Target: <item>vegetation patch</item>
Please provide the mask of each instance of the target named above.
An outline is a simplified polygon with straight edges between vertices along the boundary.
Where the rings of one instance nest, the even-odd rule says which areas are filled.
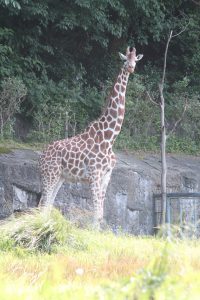
[[[200,292],[200,245],[198,240],[182,240],[175,238],[170,241],[162,238],[150,237],[135,237],[122,234],[117,236],[110,232],[99,232],[88,229],[84,230],[76,227],[64,219],[57,210],[48,217],[36,210],[1,223],[0,230],[0,299],[19,300],[29,299],[33,300],[56,299],[60,300],[69,299],[81,300],[86,299],[96,300],[101,299],[110,300],[114,299],[121,300],[153,300],[170,299],[168,300],[198,299]]]
[[[126,1],[118,0],[100,1],[73,1],[69,3],[61,0],[58,5],[54,5],[54,1],[32,0],[27,1],[7,0],[0,0],[0,132],[1,138],[44,143],[73,136],[83,131],[89,122],[98,118],[122,65],[117,52],[125,51],[128,45],[136,47],[138,53],[144,53],[144,59],[136,66],[135,73],[130,77],[127,89],[126,100],[126,112],[121,134],[114,145],[120,149],[158,151],[160,143],[160,111],[155,102],[159,102],[159,96],[158,85],[161,81],[163,67],[164,49],[170,30],[173,30],[175,37],[170,45],[168,54],[165,87],[167,131],[169,132],[181,117],[186,102],[187,109],[173,136],[167,141],[167,152],[182,152],[190,154],[199,154],[200,144],[200,86],[199,81],[200,59],[199,34],[200,30],[200,12],[198,0],[188,1],[183,0],[177,1]],[[153,101],[149,101],[148,93]]]
[[[7,154],[11,152],[12,150],[9,148],[2,146],[0,146],[0,154]]]
[[[85,247],[84,243],[80,242],[77,233],[76,235],[72,226],[57,210],[53,210],[50,214],[46,214],[46,213],[37,209],[31,209],[29,213],[23,213],[19,218],[13,217],[7,221],[2,223],[0,227],[0,233],[2,237],[0,244],[0,249],[5,250],[10,250],[14,247],[24,249],[29,252],[41,252],[50,253],[56,251],[56,247],[64,245],[69,245],[69,247],[78,248]]]

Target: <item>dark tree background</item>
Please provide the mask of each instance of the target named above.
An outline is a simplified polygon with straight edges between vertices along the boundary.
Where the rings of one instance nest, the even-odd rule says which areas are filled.
[[[191,153],[198,153],[200,136],[200,107],[199,103],[200,83],[200,7],[191,0],[100,0],[0,0],[0,84],[11,77],[16,88],[20,79],[27,89],[27,95],[21,106],[20,113],[15,114],[12,121],[4,129],[4,136],[17,138],[15,127],[16,119],[29,124],[29,134],[22,137],[28,140],[47,141],[57,138],[64,138],[65,123],[68,123],[69,135],[79,132],[90,121],[99,115],[109,89],[117,73],[121,63],[118,58],[118,51],[124,52],[128,45],[134,45],[139,53],[144,53],[144,58],[137,67],[136,73],[130,79],[127,98],[127,110],[124,125],[116,146],[121,148],[146,149],[156,149],[159,145],[159,114],[147,99],[146,90],[150,91],[155,100],[158,96],[157,88],[162,70],[164,51],[169,31],[178,32],[184,28],[184,32],[171,43],[168,55],[165,95],[168,106],[167,113],[170,128],[181,112],[186,97],[190,105],[179,129],[171,138],[169,142],[169,151],[183,151]]]

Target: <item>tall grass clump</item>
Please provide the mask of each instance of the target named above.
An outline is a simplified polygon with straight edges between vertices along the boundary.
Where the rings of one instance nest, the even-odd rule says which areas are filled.
[[[168,275],[169,269],[168,257],[168,253],[166,245],[165,246],[161,253],[159,257],[154,258],[150,264],[150,266],[140,272],[136,278],[134,284],[133,283],[134,292],[133,292],[135,299],[155,299],[155,296],[156,292],[162,285],[166,279]]]
[[[199,230],[200,226],[200,221],[197,221],[196,224],[195,224],[188,222],[181,224],[166,224],[161,226],[157,228],[157,236],[161,238],[167,238],[168,240],[176,242],[180,240],[187,240],[185,241],[194,240],[198,240],[200,236]]]
[[[59,211],[55,209],[48,215],[41,211],[37,209],[33,209],[28,212],[23,214],[18,217],[12,217],[6,221],[2,222],[0,226],[0,234],[2,238],[0,244],[0,250],[10,250],[14,248],[19,247],[27,250],[30,252],[44,252],[48,253],[55,252],[58,247],[61,246],[71,247],[75,249],[84,248],[85,244],[81,240],[79,235],[76,231],[75,227],[61,215]]]
[[[143,268],[134,274],[129,278],[121,282],[118,286],[114,286],[108,289],[108,293],[111,299],[115,299],[140,300],[148,300],[161,299],[157,297],[157,293],[162,287],[165,283],[169,276],[170,267],[169,265],[169,261],[168,244],[166,243],[160,253],[153,256],[148,265]]]

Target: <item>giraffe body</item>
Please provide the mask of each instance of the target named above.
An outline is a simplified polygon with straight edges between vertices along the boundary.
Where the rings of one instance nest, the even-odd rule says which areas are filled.
[[[129,76],[134,70],[135,66],[137,60],[141,59],[141,56],[136,56],[135,48],[128,48],[126,56],[120,54],[125,63],[114,85],[109,101],[108,105],[104,112],[99,119],[93,122],[87,127],[83,133],[71,138],[57,141],[50,144],[40,157],[40,164],[43,190],[40,202],[40,206],[47,208],[52,206],[57,193],[63,182],[87,182],[90,186],[94,208],[94,220],[97,225],[100,224],[103,218],[103,206],[106,192],[112,171],[115,165],[116,161],[115,155],[112,150],[113,143],[120,131],[124,117],[125,107],[125,98],[126,88]]]

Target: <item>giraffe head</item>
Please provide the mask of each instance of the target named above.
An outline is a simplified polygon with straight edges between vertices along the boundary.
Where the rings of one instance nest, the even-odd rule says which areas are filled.
[[[124,55],[121,53],[119,53],[120,57],[124,62],[124,66],[127,72],[128,71],[129,73],[133,73],[136,65],[136,62],[142,59],[143,55],[141,54],[140,54],[136,56],[136,49],[132,47],[128,47],[126,51],[126,55]]]

